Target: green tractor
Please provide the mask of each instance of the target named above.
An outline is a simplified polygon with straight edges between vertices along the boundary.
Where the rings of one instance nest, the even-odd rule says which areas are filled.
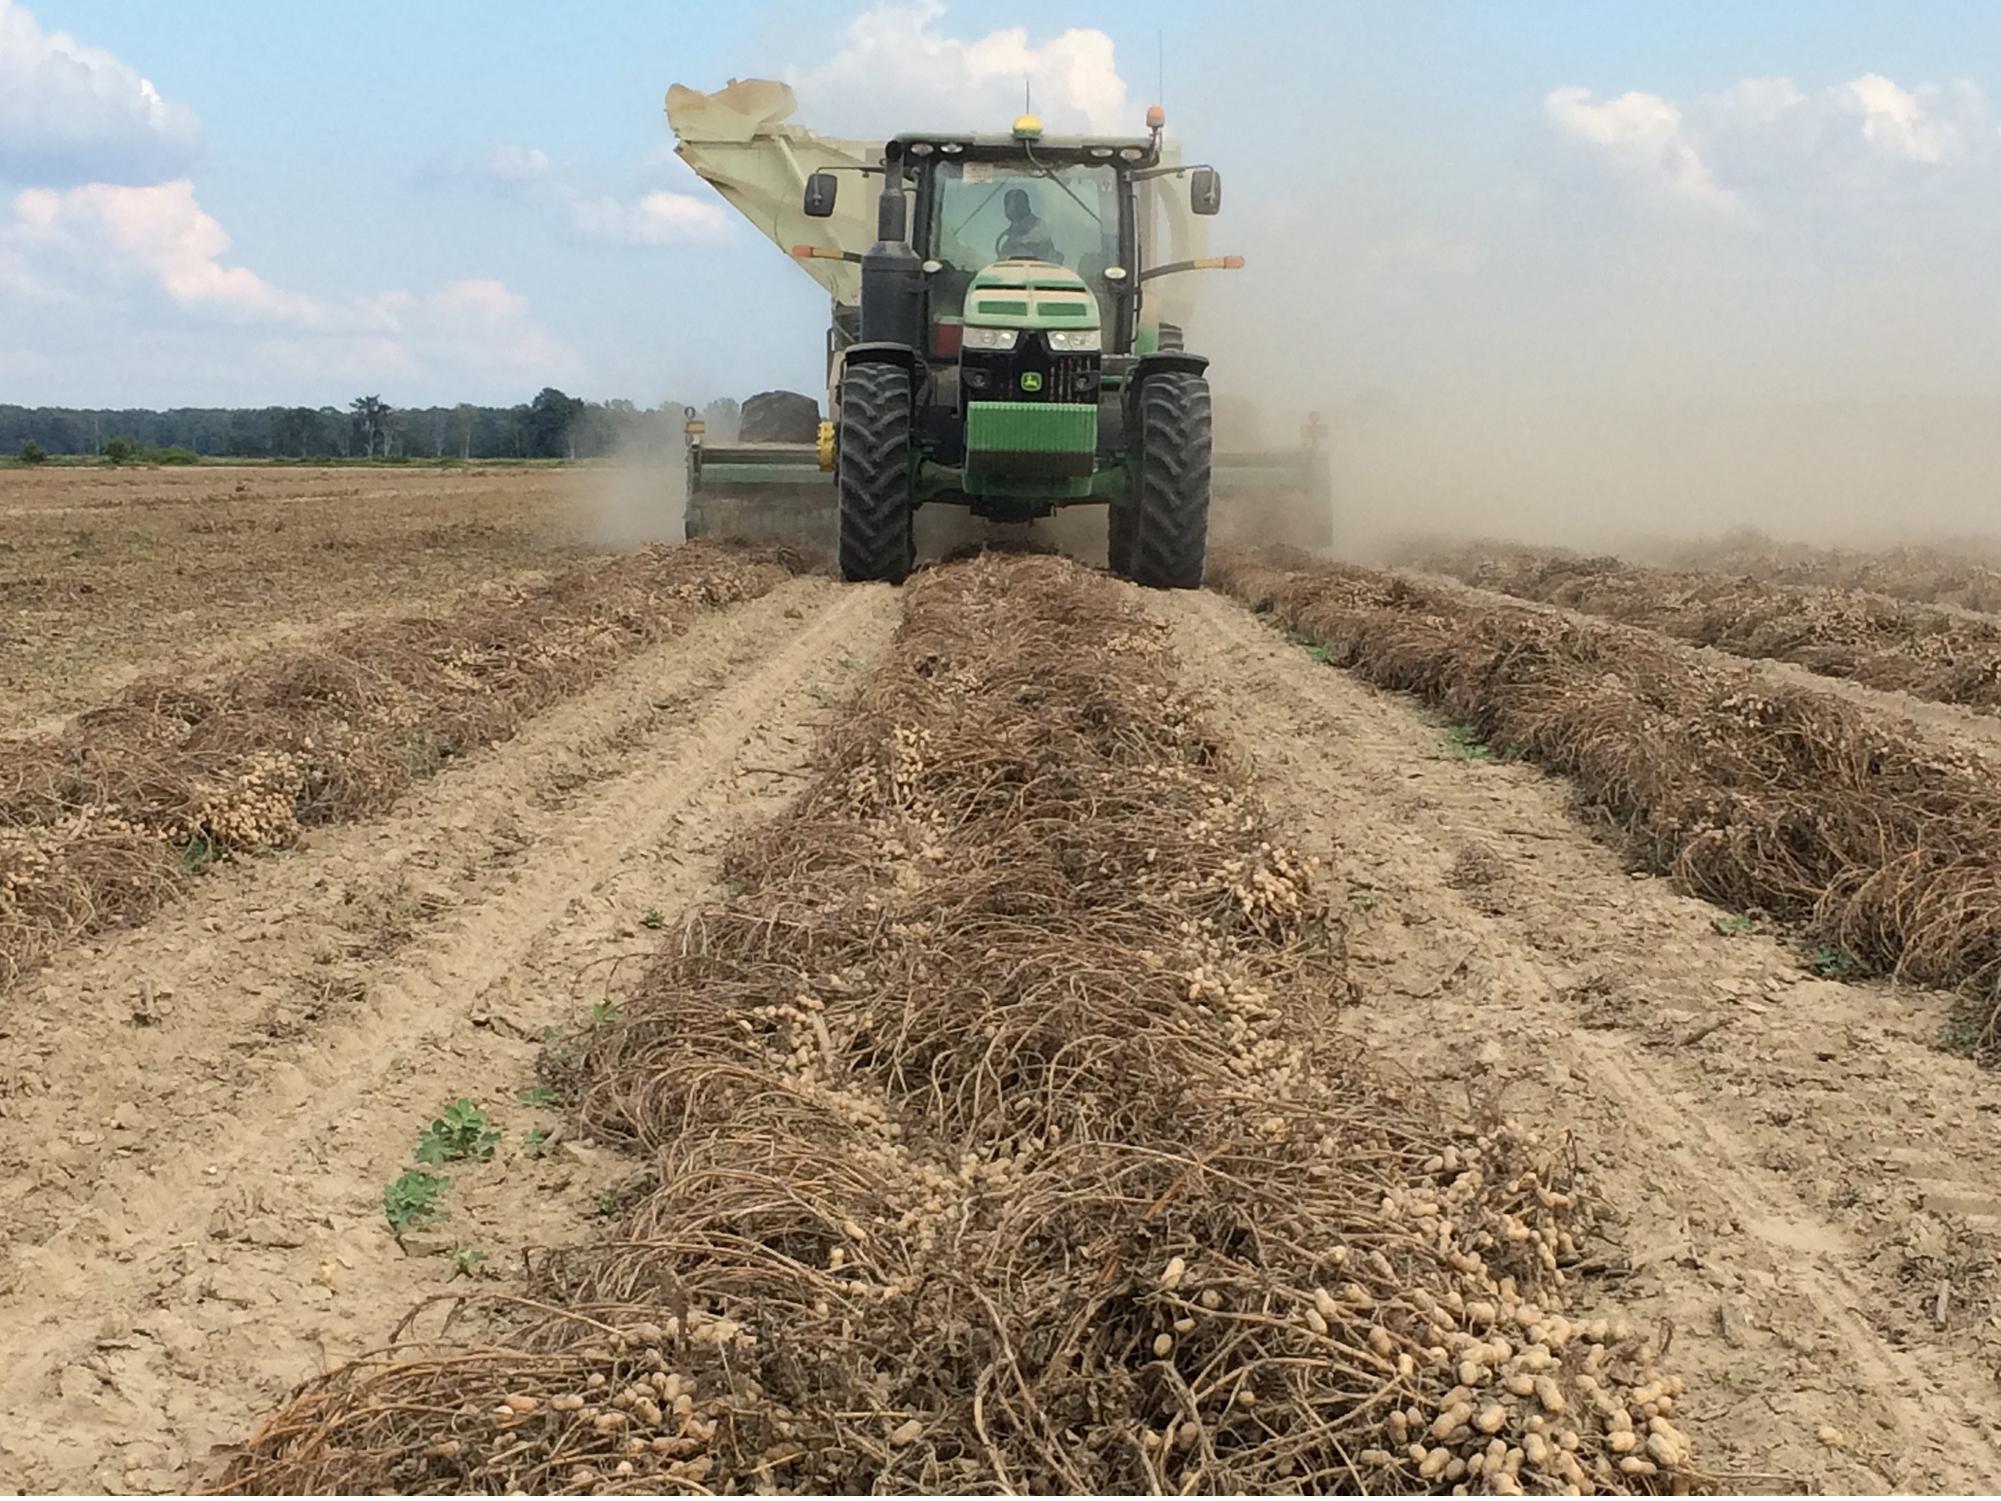
[[[993,523],[1027,523],[1082,504],[1107,507],[1106,556],[1113,571],[1147,586],[1200,587],[1210,528],[1213,423],[1206,358],[1185,348],[1180,326],[1149,314],[1155,283],[1179,273],[1241,266],[1237,256],[1150,260],[1149,248],[1188,240],[1189,216],[1215,215],[1222,195],[1216,170],[1170,160],[1156,107],[1143,137],[1050,136],[1027,114],[1006,134],[902,133],[878,148],[826,140],[778,123],[791,109],[784,86],[751,81],[708,96],[677,88],[668,99],[683,156],[772,237],[803,230],[791,251],[834,295],[828,346],[828,420],[812,442],[690,445],[690,513],[707,519],[719,494],[763,498],[833,479],[839,568],[847,580],[901,582],[916,564],[915,516],[920,507],[951,504]],[[1254,454],[1238,468],[1311,483],[1319,463]],[[842,178],[873,186],[873,240],[861,249],[862,226]]]

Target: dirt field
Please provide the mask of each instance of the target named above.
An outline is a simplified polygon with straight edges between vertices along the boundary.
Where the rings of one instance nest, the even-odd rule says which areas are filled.
[[[560,476],[391,476],[371,504],[404,527],[494,524],[408,572],[364,541],[320,582],[259,524],[217,537],[241,605],[189,616],[187,655],[97,646],[89,692],[46,660],[8,657],[16,703],[63,715],[112,700],[126,677],[201,672],[222,699],[267,691],[257,658],[338,656],[362,682],[431,641],[451,672],[397,668],[395,692],[307,700],[344,723],[484,725],[459,752],[191,873],[141,919],[80,926],[0,996],[0,1487],[38,1489],[1173,1489],[1993,1491],[2001,1481],[1997,1076],[1972,1060],[1994,996],[1991,717],[1815,678],[1476,590],[1227,559],[1214,593],[1150,595],[1055,558],[987,558],[926,573],[905,589],[857,588],[700,548],[574,564]],[[128,538],[166,509],[183,547],[205,501],[105,505]],[[222,503],[247,524],[320,509],[305,475],[296,494]],[[148,622],[214,602],[133,583]],[[90,621],[96,593],[63,598],[64,620]],[[416,638],[383,622],[434,605]],[[152,769],[119,797],[160,797]]]
[[[140,676],[178,676],[239,663],[267,649],[293,645],[332,625],[424,608],[465,589],[508,581],[567,563],[594,549],[587,517],[596,471],[546,468],[434,469],[189,466],[155,468],[0,469],[0,720],[18,726],[91,705]]]

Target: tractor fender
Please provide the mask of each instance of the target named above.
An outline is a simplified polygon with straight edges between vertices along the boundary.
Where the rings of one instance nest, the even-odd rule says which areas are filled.
[[[844,363],[851,365],[878,364],[898,364],[915,373],[920,362],[916,349],[906,343],[879,342],[858,342],[847,345],[842,353]]]
[[[1150,375],[1168,372],[1179,372],[1194,375],[1205,374],[1209,361],[1208,357],[1179,350],[1164,350],[1138,357],[1130,384],[1137,386],[1143,383]]]

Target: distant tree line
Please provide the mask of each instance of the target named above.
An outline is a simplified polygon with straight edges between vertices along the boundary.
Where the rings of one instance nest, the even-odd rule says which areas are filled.
[[[274,459],[572,459],[681,451],[684,403],[669,401],[648,409],[626,400],[588,402],[550,386],[531,401],[507,407],[474,405],[395,408],[376,395],[357,397],[345,407],[100,409],[0,405],[0,455],[17,454],[31,462],[48,455],[100,455],[114,462],[187,456]],[[708,403],[703,410],[712,438],[734,436],[738,403],[727,398]]]

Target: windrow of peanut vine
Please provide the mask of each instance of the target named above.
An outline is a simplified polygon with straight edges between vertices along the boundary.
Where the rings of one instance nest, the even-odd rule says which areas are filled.
[[[105,707],[79,715],[58,734],[0,741],[0,990],[74,938],[144,919],[218,859],[291,845],[304,829],[378,813],[408,786],[468,752],[511,735],[530,716],[595,681],[637,651],[686,629],[697,613],[767,593],[792,572],[780,556],[702,543],[592,560],[538,585],[474,596],[452,612],[350,627],[313,646],[269,657],[214,683],[140,682]]]
[[[1328,660],[1382,686],[1412,692],[1474,728],[1482,738],[1573,778],[1587,801],[1610,816],[1637,862],[1736,912],[1756,910],[1796,925],[1845,968],[1962,991],[1984,1050],[2001,1041],[2001,787],[1983,758],[1925,741],[1905,723],[1823,693],[1776,686],[1759,673],[1711,667],[1660,635],[1519,606],[1366,568],[1329,566],[1295,569],[1237,556],[1211,570],[1221,589],[1324,648]]]
[[[961,1492],[1671,1491],[1701,1484],[1674,1413],[1680,1392],[1643,1330],[1562,1311],[1587,1225],[1563,1142],[1495,1118],[1454,1126],[1416,1084],[1336,1028],[1348,984],[1340,932],[1306,862],[1284,843],[1179,678],[1162,630],[1136,592],[1056,558],[980,558],[913,581],[895,648],[824,740],[818,775],[787,814],[734,848],[728,895],[670,930],[638,995],[561,1075],[585,1126],[636,1154],[648,1186],[601,1240],[534,1260],[522,1298],[471,1297],[436,1335],[309,1382],[261,1426],[224,1477],[230,1491]]]
[[[1682,641],[1749,658],[1789,662],[1819,674],[1987,713],[2001,712],[2001,620],[1913,603],[1858,589],[1776,583],[1745,575],[1648,567],[1609,557],[1589,558],[1558,552],[1477,546],[1420,555],[1415,565],[1499,592],[1659,631]]]

